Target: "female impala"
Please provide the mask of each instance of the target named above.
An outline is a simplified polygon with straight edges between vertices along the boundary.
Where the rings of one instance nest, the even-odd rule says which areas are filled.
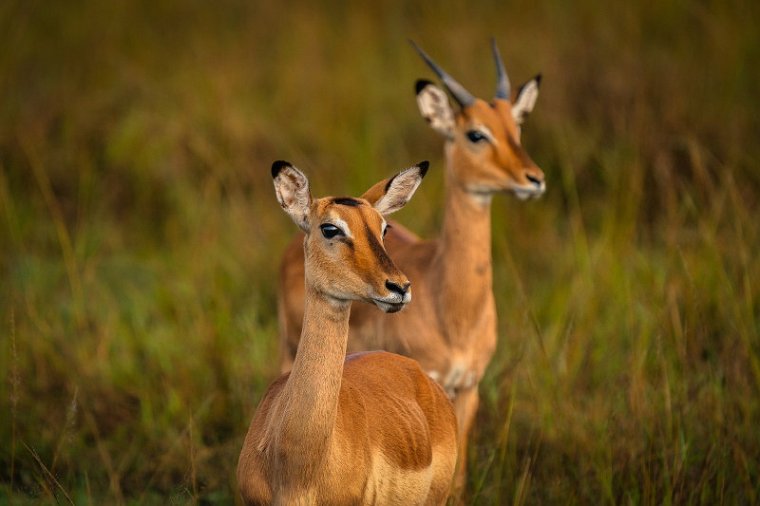
[[[271,384],[253,417],[239,460],[237,476],[245,504],[445,504],[456,465],[456,418],[445,392],[411,359],[385,352],[370,352],[345,356],[352,300],[371,302],[386,312],[397,312],[411,300],[410,283],[388,257],[382,243],[386,225],[382,216],[402,208],[415,191],[428,167],[426,161],[370,188],[361,198],[325,198],[312,200],[306,176],[286,162],[275,162],[272,169],[277,197],[282,208],[307,234],[302,246],[305,253],[305,306],[301,339],[292,370]]]
[[[544,176],[520,145],[520,126],[535,105],[540,79],[538,75],[520,88],[510,102],[510,85],[495,43],[492,47],[498,73],[496,97],[489,103],[474,97],[415,45],[421,56],[435,72],[460,106],[456,112],[451,108],[445,92],[428,81],[418,81],[416,88],[419,109],[431,127],[445,138],[446,172],[443,229],[438,240],[424,241],[394,222],[385,241],[389,254],[415,285],[415,303],[405,312],[384,319],[362,307],[355,308],[350,323],[349,350],[382,349],[411,357],[419,361],[425,371],[442,385],[454,402],[459,426],[459,455],[466,459],[466,442],[478,405],[478,384],[493,354],[497,338],[497,319],[492,288],[491,228],[490,212],[492,196],[500,192],[511,192],[521,199],[540,196],[545,191]],[[288,248],[282,262],[279,307],[283,370],[290,368],[300,332],[303,304],[302,237],[297,237]],[[461,464],[456,484],[463,486],[465,466]]]

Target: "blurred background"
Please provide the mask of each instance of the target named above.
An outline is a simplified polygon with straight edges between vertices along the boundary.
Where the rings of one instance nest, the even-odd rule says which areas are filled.
[[[427,158],[432,168],[416,197],[396,218],[425,237],[435,236],[441,217],[443,142],[417,114],[414,80],[433,77],[406,41],[412,37],[473,93],[488,100],[496,89],[488,38],[495,35],[514,85],[544,73],[539,103],[523,129],[523,145],[546,174],[548,192],[537,202],[498,196],[493,207],[493,245],[500,342],[481,389],[483,399],[468,458],[468,501],[474,504],[746,504],[760,502],[760,169],[760,96],[760,3],[751,0],[606,2],[600,1],[305,2],[88,0],[61,2],[6,0],[0,6],[0,388],[0,503],[225,504],[237,501],[234,473],[242,440],[261,394],[277,372],[275,300],[279,255],[297,229],[277,207],[268,170],[275,159],[287,159],[309,174],[314,194],[359,194],[373,182]]]

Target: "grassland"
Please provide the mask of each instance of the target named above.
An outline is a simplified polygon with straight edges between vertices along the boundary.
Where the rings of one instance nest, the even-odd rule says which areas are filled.
[[[405,41],[412,36],[473,92],[488,97],[495,89],[487,37],[495,34],[514,82],[543,71],[542,95],[523,133],[524,145],[546,173],[549,191],[541,201],[525,203],[498,197],[493,210],[495,286],[500,317],[500,344],[481,389],[483,399],[469,459],[468,497],[473,504],[748,504],[760,502],[760,96],[760,6],[750,0],[634,2],[613,6],[606,2],[395,2],[244,2],[76,1],[64,3],[9,0],[0,4],[0,373],[0,503],[150,504],[231,503],[235,500],[234,469],[242,438],[260,394],[276,373],[275,273],[279,254],[295,229],[277,207],[267,170],[272,160],[285,157],[309,173],[316,193],[357,194],[374,181],[420,159],[431,159],[431,173],[413,201],[397,218],[424,236],[433,236],[440,222],[442,143],[416,113],[413,81],[430,75]]]

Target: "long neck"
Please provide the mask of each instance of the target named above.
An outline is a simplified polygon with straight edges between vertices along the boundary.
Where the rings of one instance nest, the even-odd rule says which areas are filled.
[[[296,357],[288,380],[282,392],[282,417],[280,421],[279,442],[288,453],[289,471],[307,475],[316,468],[328,449],[335,423],[349,328],[350,303],[336,301],[315,290],[307,283],[302,334]]]
[[[491,221],[490,217],[491,197],[480,197],[467,192],[455,181],[451,173],[452,168],[447,166],[446,188],[444,210],[443,227],[433,271],[435,276],[438,315],[443,324],[450,343],[455,347],[460,346],[466,349],[470,344],[467,339],[474,324],[487,308],[492,291]]]

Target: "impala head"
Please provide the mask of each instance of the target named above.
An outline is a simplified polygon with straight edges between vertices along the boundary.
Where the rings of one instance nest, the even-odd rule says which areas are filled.
[[[497,89],[492,101],[488,102],[475,97],[441,68],[420,48],[412,42],[415,48],[431,69],[436,73],[459,106],[458,110],[453,110],[445,92],[426,79],[416,82],[417,102],[422,115],[433,129],[445,137],[447,141],[446,151],[450,167],[453,171],[454,182],[475,195],[486,196],[505,191],[511,192],[521,199],[541,196],[545,190],[544,174],[528,155],[520,144],[521,125],[534,107],[537,97],[541,78],[540,74],[521,86],[516,93],[512,94],[509,80],[494,39],[492,49],[497,71]]]
[[[389,258],[383,245],[383,239],[388,225],[383,217],[402,208],[414,194],[428,168],[428,162],[422,162],[374,185],[359,198],[337,197],[311,198],[307,177],[288,162],[276,161],[271,168],[277,198],[282,208],[307,235],[304,242],[306,283],[322,293],[339,301],[360,300],[373,303],[386,312],[397,312],[411,300],[411,283]]]

